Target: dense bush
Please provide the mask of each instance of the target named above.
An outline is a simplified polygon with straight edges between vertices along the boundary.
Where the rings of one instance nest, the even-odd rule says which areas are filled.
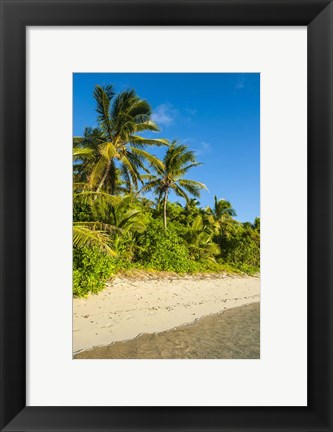
[[[225,262],[229,263],[245,272],[252,273],[260,268],[260,235],[258,231],[252,228],[241,226],[239,226],[232,236],[226,236],[222,238],[221,243],[222,256]]]
[[[142,263],[146,267],[164,271],[174,271],[179,273],[194,272],[197,268],[196,263],[190,260],[189,254],[183,239],[177,234],[177,230],[170,223],[167,230],[164,230],[162,222],[157,220],[153,220],[145,232],[138,237],[137,242],[137,246],[136,260]]]
[[[74,295],[82,297],[87,295],[90,293],[96,293],[105,287],[105,281],[112,276],[115,268],[114,259],[109,255],[101,250],[97,247],[91,247],[86,246],[73,249],[73,291]]]
[[[73,207],[73,220],[76,221],[89,221],[93,220],[92,217],[92,213],[91,206],[85,203],[83,203],[77,200],[74,200]]]

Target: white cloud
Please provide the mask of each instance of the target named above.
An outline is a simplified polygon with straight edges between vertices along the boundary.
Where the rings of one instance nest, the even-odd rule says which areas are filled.
[[[197,152],[197,155],[201,155],[210,153],[212,151],[212,147],[210,143],[208,142],[202,141],[201,143],[200,141],[199,147],[196,152]]]
[[[162,104],[158,106],[157,106],[152,115],[152,120],[158,124],[158,125],[162,125],[167,126],[173,123],[175,118],[177,114],[177,110],[170,104]]]

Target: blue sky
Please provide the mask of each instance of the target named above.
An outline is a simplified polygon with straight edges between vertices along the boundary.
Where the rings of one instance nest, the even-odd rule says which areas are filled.
[[[253,221],[260,213],[260,74],[216,73],[212,74],[202,73],[78,73],[73,75],[73,136],[81,136],[86,126],[97,126],[96,120],[95,103],[92,95],[95,85],[113,84],[117,93],[133,87],[140,97],[149,101],[153,111],[153,119],[159,124],[161,131],[152,135],[156,137],[161,137],[187,144],[197,155],[197,159],[204,164],[188,172],[187,177],[205,183],[209,191],[202,191],[199,201],[202,206],[213,205],[214,196],[229,200],[235,209],[239,221]],[[161,158],[165,149],[157,148],[151,151]],[[171,200],[182,200],[171,195]]]

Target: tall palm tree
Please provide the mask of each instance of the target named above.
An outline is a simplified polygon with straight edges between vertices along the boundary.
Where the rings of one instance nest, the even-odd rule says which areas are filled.
[[[158,196],[159,202],[163,201],[163,214],[164,228],[167,229],[167,205],[169,192],[172,190],[179,196],[187,200],[189,200],[187,193],[199,198],[201,189],[207,189],[204,184],[196,181],[183,178],[187,171],[202,164],[196,161],[195,153],[189,150],[187,146],[173,141],[167,150],[163,162],[158,164],[152,163],[151,168],[156,173],[143,176],[148,181],[143,188],[144,191],[154,190]]]
[[[97,105],[96,108],[99,127],[91,130],[91,137],[84,136],[81,141],[82,145],[86,145],[90,138],[90,146],[97,148],[97,157],[89,177],[89,187],[98,193],[108,183],[110,192],[115,193],[118,172],[130,189],[133,184],[136,189],[140,176],[140,170],[145,170],[144,161],[157,164],[159,160],[145,150],[145,146],[158,145],[167,145],[167,141],[163,139],[148,139],[136,134],[145,131],[159,131],[158,127],[151,119],[151,109],[148,102],[138,97],[134,90],[125,91],[116,96],[112,85],[101,86],[97,85],[93,94]],[[76,142],[80,141],[77,136]]]
[[[212,222],[215,222],[216,227],[218,231],[228,223],[233,221],[233,217],[237,216],[236,212],[229,201],[222,199],[218,200],[215,194],[214,199],[214,208],[206,207],[206,213],[212,218]]]

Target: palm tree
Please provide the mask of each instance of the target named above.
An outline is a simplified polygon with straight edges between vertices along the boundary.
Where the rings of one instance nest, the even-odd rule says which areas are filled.
[[[191,223],[190,228],[187,232],[185,237],[187,241],[189,251],[192,257],[196,259],[206,259],[204,258],[214,259],[213,256],[220,254],[220,247],[213,241],[214,235],[214,230],[209,221],[204,214],[198,214],[195,218],[193,222]]]
[[[133,90],[125,91],[116,96],[112,85],[101,86],[97,85],[94,91],[94,97],[96,101],[99,127],[94,129],[90,129],[91,134],[81,138],[81,144],[95,149],[97,156],[88,180],[90,188],[98,193],[108,182],[109,192],[114,193],[117,185],[117,174],[121,175],[130,190],[133,184],[136,189],[140,176],[140,170],[145,170],[144,162],[158,163],[158,159],[145,150],[145,146],[158,145],[167,145],[167,141],[163,139],[148,139],[136,134],[145,131],[159,131],[158,127],[151,119],[151,109],[147,101],[139,98]],[[76,136],[76,143],[80,141]]]
[[[98,146],[101,141],[101,134],[99,128],[94,128],[86,127],[83,132],[83,136],[77,137],[78,136],[73,137],[73,160],[74,181],[81,183],[87,183],[90,174],[94,166],[97,162],[99,158]]]
[[[84,214],[84,220],[75,218],[75,211],[73,214],[73,247],[81,247],[86,245],[90,246],[94,245],[114,256],[117,254],[110,246],[110,234],[120,229],[116,226],[106,221],[102,221],[98,218],[92,221],[90,215]],[[77,203],[86,205],[90,210],[101,202],[104,202],[111,198],[108,194],[92,192],[87,189],[87,184],[83,181],[74,181],[73,186],[73,206]],[[79,180],[82,180],[81,176],[82,172],[76,167],[83,166],[88,163],[94,156],[94,152],[92,148],[88,147],[82,147],[74,138],[74,145],[79,144],[73,147],[73,168],[74,178],[79,175]]]
[[[227,226],[235,222],[233,218],[237,215],[236,212],[229,201],[222,199],[218,200],[215,194],[214,199],[214,207],[212,208],[208,206],[205,210],[206,214],[210,220],[211,224],[214,225],[216,234],[218,234]]]
[[[209,209],[211,214],[213,215],[215,220],[220,222],[224,222],[224,221],[236,216],[236,212],[229,201],[222,199],[218,200],[215,194],[214,199],[214,207],[213,209]]]
[[[160,203],[163,199],[163,214],[164,228],[167,229],[167,206],[169,191],[172,190],[179,196],[187,200],[189,200],[187,193],[199,198],[201,189],[207,189],[204,184],[196,181],[183,178],[189,169],[201,165],[200,163],[196,161],[195,152],[188,150],[188,146],[173,141],[169,147],[166,153],[162,163],[152,163],[151,168],[156,173],[142,176],[149,181],[144,185],[143,190],[144,191],[154,190],[158,197]]]
[[[119,251],[119,245],[123,246],[126,241],[129,246],[128,249],[133,246],[129,240],[133,232],[139,232],[145,227],[141,212],[138,208],[133,208],[132,201],[133,197],[128,195],[122,196],[117,196],[102,192],[91,191],[83,189],[78,192],[74,192],[73,197],[74,204],[86,205],[90,210],[88,218],[83,220],[75,220],[73,223],[73,242],[74,246],[79,247],[86,245],[95,245],[105,250],[112,255],[116,255]]]
[[[191,214],[196,214],[200,211],[199,206],[200,206],[200,202],[195,198],[192,198],[187,201],[184,209],[184,213],[188,216],[193,215]]]
[[[135,234],[142,232],[145,228],[145,218],[143,212],[138,207],[138,203],[133,201],[133,197],[129,195],[123,196],[112,196],[107,205],[103,205],[96,209],[96,215],[98,219],[117,228],[110,236],[113,249],[124,258],[130,261],[132,260],[134,254],[135,244]]]
[[[184,219],[185,225],[190,226],[197,215],[203,212],[204,212],[204,210],[200,208],[200,202],[195,198],[190,198],[186,203],[183,209],[182,214],[182,215]]]

